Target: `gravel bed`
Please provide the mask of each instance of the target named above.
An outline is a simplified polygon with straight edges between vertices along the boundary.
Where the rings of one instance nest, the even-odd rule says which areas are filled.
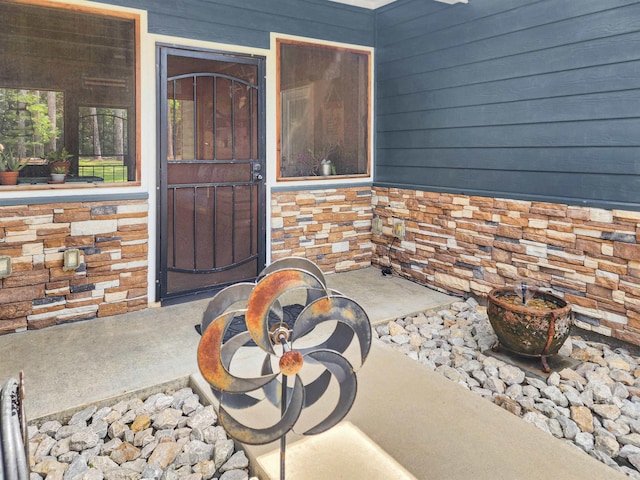
[[[204,406],[190,387],[171,392],[154,394],[145,399],[136,398],[103,408],[91,406],[77,413],[65,424],[52,420],[28,427],[31,480],[126,480],[149,479],[172,480],[180,479],[193,480],[209,479],[230,480],[249,480],[249,462],[243,450],[238,450],[221,426],[217,425],[217,416],[212,406]]]
[[[568,339],[559,352],[578,361],[577,366],[550,373],[549,377],[534,375],[520,368],[483,353],[496,344],[497,340],[486,314],[486,309],[472,298],[452,304],[451,309],[430,313],[423,313],[376,326],[374,336],[436,372],[491,401],[549,434],[569,443],[609,466],[636,480],[640,479],[640,358],[631,354],[628,349],[574,336]]]

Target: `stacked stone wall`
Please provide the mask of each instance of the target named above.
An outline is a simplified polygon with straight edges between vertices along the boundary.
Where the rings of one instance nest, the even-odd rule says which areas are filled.
[[[374,214],[383,220],[383,235],[373,235],[374,250],[373,263],[382,266],[392,265],[397,272],[406,277],[450,292],[471,294],[483,298],[493,287],[512,284],[526,279],[553,290],[572,303],[578,326],[640,345],[640,211],[611,210],[547,203],[375,187],[372,199]],[[405,240],[394,240],[392,227],[394,219],[402,219],[407,223]]]
[[[313,190],[303,190],[292,192],[273,192],[271,199],[271,261],[288,256],[301,256],[316,262],[325,273],[349,271],[370,266],[372,254],[371,231],[372,208],[371,199],[371,186]]]
[[[0,281],[0,333],[41,328],[60,323],[129,312],[147,307],[148,233],[148,201],[128,200],[122,201],[87,202],[5,206],[0,207],[0,255],[11,257],[13,273]],[[76,271],[64,271],[63,266],[64,251],[74,247],[81,251],[81,265]]]

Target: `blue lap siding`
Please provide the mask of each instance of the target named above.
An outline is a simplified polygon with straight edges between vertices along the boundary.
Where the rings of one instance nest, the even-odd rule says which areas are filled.
[[[370,10],[322,0],[184,0],[178,1],[156,0],[112,0],[104,3],[148,10],[149,31],[153,33],[250,47],[269,48],[270,32],[304,36],[326,40],[350,43],[367,46],[373,46],[374,38],[374,13]]]
[[[613,0],[471,0],[468,4],[448,5],[420,0],[402,0],[376,11],[376,185],[630,209],[640,209],[640,2]]]

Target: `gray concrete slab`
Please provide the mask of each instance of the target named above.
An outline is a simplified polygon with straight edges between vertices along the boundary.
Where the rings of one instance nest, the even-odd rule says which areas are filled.
[[[425,311],[441,309],[459,299],[441,293],[410,281],[396,275],[383,276],[380,269],[373,267],[327,276],[327,282],[330,287],[343,293],[361,305],[368,314],[372,323],[375,324]]]
[[[101,318],[8,335],[0,336],[0,381],[17,375],[20,370],[24,371],[26,396],[25,405],[28,418],[36,418],[147,388],[188,376],[198,370],[195,354],[200,337],[193,326],[200,322],[207,301],[201,301],[161,308],[154,308],[118,316]]]

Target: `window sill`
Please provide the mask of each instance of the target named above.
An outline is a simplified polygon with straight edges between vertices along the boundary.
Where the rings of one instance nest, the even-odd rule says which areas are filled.
[[[68,178],[62,183],[49,183],[49,177],[26,177],[24,178],[19,178],[19,183],[16,185],[0,185],[0,192],[12,190],[13,191],[30,191],[60,189],[82,189],[124,187],[134,187],[142,185],[140,181],[109,183],[104,182],[100,177],[72,177]]]
[[[367,172],[363,174],[335,175],[319,176],[290,177],[281,177],[277,178],[277,182],[291,182],[308,181],[312,182],[325,181],[336,181],[353,179],[372,178]]]
[[[18,178],[18,185],[33,185],[50,184],[50,177],[27,177],[23,178]],[[83,177],[67,177],[63,183],[102,183],[103,181],[102,177],[92,176],[85,176]]]

